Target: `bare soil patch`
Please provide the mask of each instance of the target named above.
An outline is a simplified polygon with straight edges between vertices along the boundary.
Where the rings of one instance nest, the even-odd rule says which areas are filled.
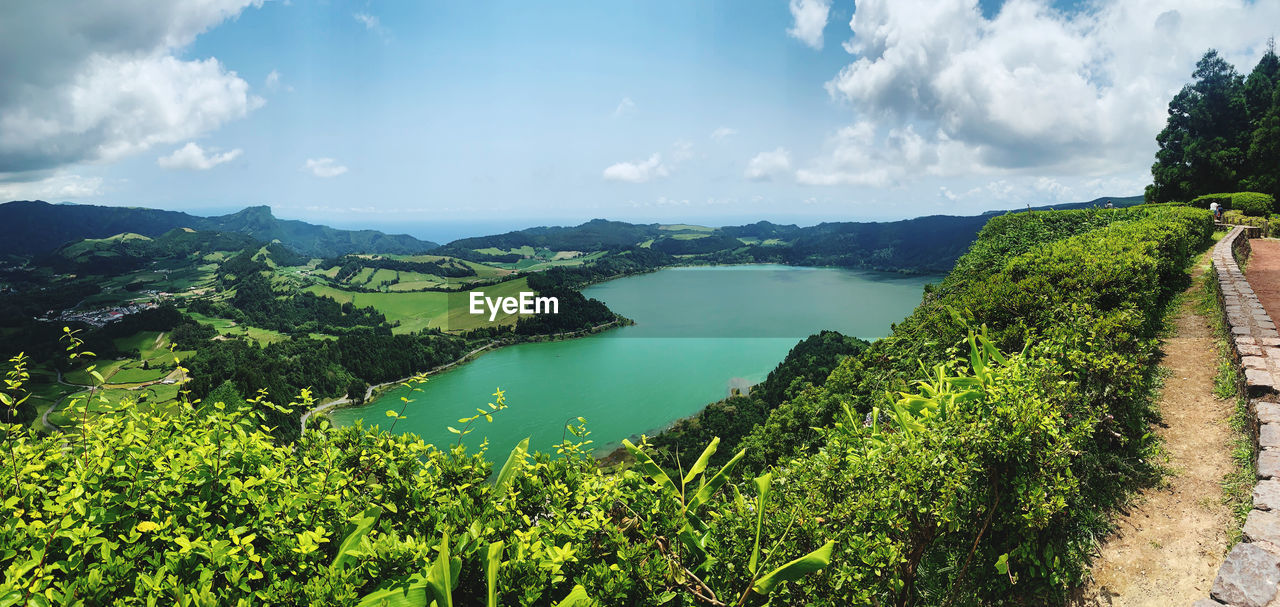
[[[1280,313],[1280,239],[1251,239],[1250,244],[1252,251],[1246,269],[1247,279],[1269,316],[1273,319],[1280,318],[1277,314]]]

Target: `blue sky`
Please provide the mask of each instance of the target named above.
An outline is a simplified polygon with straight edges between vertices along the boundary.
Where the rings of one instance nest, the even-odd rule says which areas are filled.
[[[737,222],[762,218],[804,222],[958,213],[1142,192],[1166,105],[1205,49],[1215,46],[1247,73],[1280,17],[1280,3],[1158,0],[1063,2],[944,0],[791,1],[439,2],[201,0],[197,3],[138,0],[106,10],[87,0],[11,5],[12,18],[0,20],[0,68],[20,75],[0,83],[0,199],[28,198],[208,211],[268,203],[280,215],[339,225],[388,226],[442,222],[566,223],[598,217],[647,221]]]

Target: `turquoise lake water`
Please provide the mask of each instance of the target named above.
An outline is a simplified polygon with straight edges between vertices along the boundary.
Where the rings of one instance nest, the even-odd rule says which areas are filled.
[[[514,345],[483,354],[474,360],[434,376],[416,394],[395,431],[412,432],[440,446],[458,441],[446,428],[490,402],[496,387],[504,389],[509,408],[496,414],[493,423],[479,422],[463,442],[473,448],[487,438],[499,458],[523,438],[532,436],[531,447],[546,450],[561,442],[565,421],[584,416],[597,452],[612,450],[622,439],[656,432],[728,395],[730,387],[761,382],[801,338],[827,328],[870,340],[884,336],[919,303],[925,284],[938,279],[829,268],[802,268],[773,265],[674,268],[610,281],[584,289],[584,295],[604,301],[611,309],[634,320],[636,324],[573,340]],[[391,390],[365,407],[337,410],[331,415],[338,424],[390,424],[384,411],[401,406],[402,389]]]

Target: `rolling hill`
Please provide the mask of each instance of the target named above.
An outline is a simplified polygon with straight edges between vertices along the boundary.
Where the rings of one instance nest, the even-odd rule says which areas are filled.
[[[268,206],[249,207],[236,213],[212,217],[200,217],[181,212],[135,207],[116,207],[70,204],[52,204],[42,201],[15,201],[0,205],[0,225],[5,226],[5,238],[0,240],[0,255],[27,255],[48,253],[67,243],[88,239],[101,239],[124,233],[131,233],[154,238],[178,228],[187,228],[203,231],[236,232],[266,242],[277,240],[290,249],[303,255],[319,257],[356,253],[419,254],[437,248],[438,244],[405,235],[391,235],[373,230],[341,230],[294,220],[276,219]]]

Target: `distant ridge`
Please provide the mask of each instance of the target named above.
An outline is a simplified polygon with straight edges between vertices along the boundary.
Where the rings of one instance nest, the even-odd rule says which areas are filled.
[[[985,224],[995,215],[1032,210],[1065,210],[1104,206],[1109,199],[1116,208],[1141,204],[1142,196],[1124,197],[1103,197],[1089,201],[990,211],[975,216],[931,215],[902,220],[873,222],[826,222],[807,227],[763,221],[745,225],[714,227],[632,223],[595,219],[573,227],[536,227],[493,235],[454,240],[441,248],[440,252],[461,257],[491,250],[507,251],[528,247],[556,250],[595,251],[644,246],[671,255],[724,253],[714,260],[725,263],[766,262],[847,267],[918,273],[946,273],[967,250]]]
[[[154,238],[177,228],[240,233],[265,242],[277,240],[290,249],[304,255],[322,257],[338,256],[353,253],[410,254],[424,253],[439,246],[435,243],[400,234],[391,235],[375,230],[342,230],[295,220],[282,220],[274,217],[268,206],[253,206],[232,214],[212,217],[200,217],[181,212],[137,207],[118,207],[72,204],[52,204],[42,201],[15,201],[0,205],[0,254],[25,255],[48,253],[67,243],[89,238],[104,238],[123,233],[134,233]]]

